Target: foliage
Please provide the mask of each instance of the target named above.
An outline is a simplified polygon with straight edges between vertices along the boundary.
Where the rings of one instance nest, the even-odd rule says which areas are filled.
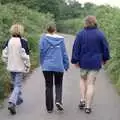
[[[16,4],[24,5],[31,9],[33,9],[43,13],[49,13],[53,14],[56,20],[56,21],[60,19],[64,20],[65,19],[76,18],[85,14],[89,14],[93,12],[94,10],[90,8],[92,8],[97,7],[94,4],[90,3],[86,3],[83,8],[82,3],[80,3],[75,0],[0,0],[1,4],[11,3]]]
[[[120,18],[120,9],[118,8],[113,8],[109,6],[104,6],[104,5],[102,6],[95,6],[88,9],[84,6],[84,9],[88,11],[93,11],[92,14],[93,15],[95,15],[97,17],[100,29],[102,29],[104,31],[109,42],[111,55],[111,59],[106,67],[112,80],[113,80],[113,83],[116,84],[116,85],[120,92],[120,74],[119,76],[120,70],[120,37],[120,22],[119,24]],[[60,20],[57,24],[58,27],[60,32],[72,33],[73,34],[77,33],[79,30],[83,28],[83,18],[89,13],[85,13],[85,11],[84,10],[83,15],[79,16],[79,18],[75,19],[64,20]]]
[[[66,2],[63,0],[1,0],[1,2],[0,0],[1,4],[11,3],[16,4],[24,5],[31,9],[33,9],[43,13],[49,13],[53,14],[56,19],[57,19],[57,18],[59,15],[60,11],[59,6],[60,4]]]
[[[33,10],[28,9],[28,8],[21,5],[7,4],[5,5],[0,5],[0,40],[0,49],[2,49],[2,46],[6,40],[10,38],[9,31],[10,28],[12,24],[17,23],[23,24],[25,28],[25,38],[28,39],[31,52],[31,56],[32,68],[35,68],[38,64],[38,55],[36,54],[38,49],[38,42],[40,35],[46,28],[50,23],[54,23],[54,20],[52,15],[48,13],[48,14],[39,13]],[[9,77],[10,77],[5,68],[7,67],[2,63],[1,58],[0,60],[0,95],[0,99],[7,95],[6,93],[8,93],[9,89]],[[0,55],[1,57],[1,52]]]
[[[38,56],[37,48],[38,40],[40,35],[50,22],[54,23],[53,17],[55,17],[55,19],[57,23],[57,28],[59,32],[69,33],[76,34],[79,30],[83,28],[83,21],[84,17],[91,14],[92,15],[96,15],[99,25],[100,29],[102,29],[105,33],[110,45],[111,55],[111,59],[106,67],[114,84],[116,84],[117,87],[120,92],[120,74],[119,76],[120,70],[120,53],[119,55],[120,47],[120,37],[119,35],[120,31],[120,27],[119,23],[120,19],[120,9],[118,8],[113,8],[109,6],[104,5],[100,6],[96,6],[96,5],[91,3],[87,3],[83,6],[80,2],[79,4],[76,0],[0,0],[0,1],[2,5],[0,5],[0,36],[0,49],[1,49],[4,42],[10,37],[9,34],[9,29],[12,24],[16,23],[20,23],[24,25],[25,27],[25,36],[29,41],[29,45],[31,50],[31,54],[32,68],[35,68],[37,64]],[[3,98],[5,92],[10,90],[4,88],[8,88],[9,82],[8,84],[9,75],[6,71],[5,68],[5,64],[4,66],[0,59],[0,74],[3,74],[0,78],[0,98]],[[10,3],[12,4],[7,4]]]

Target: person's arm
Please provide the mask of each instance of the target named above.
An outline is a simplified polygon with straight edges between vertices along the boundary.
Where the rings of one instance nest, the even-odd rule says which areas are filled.
[[[26,71],[29,71],[31,63],[30,65],[30,58],[29,54],[30,52],[29,53],[28,41],[23,39],[21,39],[21,46],[22,44],[21,52],[21,56],[24,62],[26,69],[29,69]]]
[[[3,49],[2,52],[2,61],[6,63],[8,62],[8,43],[9,39],[4,45],[2,48]]]
[[[44,57],[44,35],[40,38],[39,45],[39,61],[40,65],[42,65]]]
[[[78,34],[76,37],[73,47],[72,52],[72,57],[71,62],[72,64],[76,64],[76,66],[79,62],[80,56],[79,57],[80,53],[80,41],[81,37],[80,39],[81,35]]]
[[[104,33],[101,37],[101,44],[102,54],[103,64],[104,64],[110,59],[109,46],[105,36],[104,37]]]
[[[63,39],[62,49],[63,57],[64,69],[67,71],[69,68],[69,60],[67,52],[64,41]]]

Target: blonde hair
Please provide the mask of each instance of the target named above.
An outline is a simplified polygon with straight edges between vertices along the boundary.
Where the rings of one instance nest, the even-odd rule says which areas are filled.
[[[14,36],[22,36],[24,33],[24,27],[22,25],[18,24],[15,24],[11,26],[10,31],[11,35]]]
[[[84,21],[85,21],[85,27],[93,27],[97,26],[97,20],[95,16],[90,15],[86,17]]]

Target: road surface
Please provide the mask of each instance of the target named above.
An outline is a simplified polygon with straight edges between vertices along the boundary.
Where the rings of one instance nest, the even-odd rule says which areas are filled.
[[[104,71],[105,70],[101,70],[97,78],[96,87],[96,92],[93,104],[93,112],[89,115],[85,114],[84,111],[80,111],[78,108],[79,101],[80,99],[79,86],[79,69],[74,68],[73,64],[72,66],[71,64],[70,70],[66,73],[65,74],[64,79],[63,98],[64,108],[64,112],[60,113],[56,111],[56,107],[51,115],[46,112],[45,105],[45,94],[44,96],[45,90],[44,79],[41,71],[38,67],[30,76],[26,81],[24,84],[23,91],[24,103],[18,108],[17,109],[17,113],[15,116],[11,116],[8,111],[7,108],[7,102],[5,102],[4,108],[0,110],[0,120],[120,120],[120,98],[117,94],[116,90],[115,89],[111,83],[108,77]],[[66,42],[67,50],[69,54],[70,57],[71,55],[71,51],[74,39],[74,36],[68,35],[64,35]]]

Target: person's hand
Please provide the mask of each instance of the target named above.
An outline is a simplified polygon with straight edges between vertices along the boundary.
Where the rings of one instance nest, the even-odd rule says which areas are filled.
[[[25,67],[25,73],[29,73],[30,69],[30,67],[26,66]]]
[[[74,64],[76,68],[80,68],[80,67],[79,63],[75,64]]]
[[[102,63],[104,66],[107,62],[108,61],[102,61]]]
[[[68,72],[68,69],[64,70],[67,72]]]
[[[66,68],[65,71],[68,72],[68,70],[71,68]]]

